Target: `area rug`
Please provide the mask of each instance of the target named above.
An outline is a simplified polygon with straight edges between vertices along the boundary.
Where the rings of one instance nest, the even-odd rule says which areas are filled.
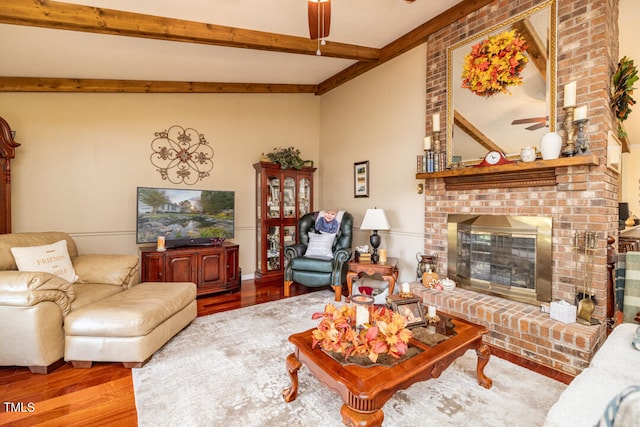
[[[310,319],[313,312],[322,311],[326,303],[333,301],[333,292],[322,290],[313,293],[199,318],[169,342],[142,368],[133,370],[135,397],[140,426],[342,426],[340,414],[341,400],[338,395],[317,381],[303,365],[299,372],[298,398],[290,403],[285,403],[280,392],[291,384],[284,360],[294,349],[287,339],[290,334],[314,327],[318,321]],[[437,378],[416,384],[395,394],[383,407],[385,425],[480,426],[541,426],[549,409],[567,386],[496,357],[492,357],[484,373],[493,380],[493,386],[489,391],[476,384],[476,359],[475,351],[468,351]]]

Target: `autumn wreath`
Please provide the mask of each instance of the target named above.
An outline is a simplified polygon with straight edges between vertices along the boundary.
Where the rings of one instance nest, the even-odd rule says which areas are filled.
[[[523,81],[521,74],[529,59],[526,53],[527,45],[525,40],[513,30],[491,36],[472,46],[470,54],[465,55],[462,76],[462,87],[470,90],[477,95],[487,97],[500,93],[511,93],[507,87],[521,85]]]
[[[387,354],[397,359],[404,355],[408,349],[408,342],[412,335],[410,330],[406,329],[407,319],[402,315],[384,307],[370,307],[370,321],[363,328],[355,329],[355,308],[350,305],[345,305],[339,308],[332,304],[326,304],[324,312],[313,314],[312,319],[321,319],[317,328],[312,331],[313,338],[312,347],[320,346],[323,350],[340,354],[346,359],[350,356],[367,356],[374,364],[380,355]]]

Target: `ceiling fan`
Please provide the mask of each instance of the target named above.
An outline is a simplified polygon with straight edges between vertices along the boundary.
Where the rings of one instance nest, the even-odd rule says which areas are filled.
[[[534,123],[534,124],[525,128],[527,130],[531,130],[531,131],[546,127],[548,126],[548,116],[544,117],[534,117],[530,118],[518,119],[512,121],[511,125],[515,125],[524,124]]]
[[[328,36],[330,31],[331,11],[331,0],[308,0],[308,18],[310,37],[313,40],[319,39],[319,46],[325,44],[324,38]],[[320,48],[318,48],[317,54],[320,55]]]

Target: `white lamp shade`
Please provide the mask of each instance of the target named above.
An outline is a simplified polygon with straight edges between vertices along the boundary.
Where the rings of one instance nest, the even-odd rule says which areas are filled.
[[[364,218],[360,227],[361,230],[390,230],[390,225],[388,219],[383,209],[373,208],[375,209],[367,209]]]

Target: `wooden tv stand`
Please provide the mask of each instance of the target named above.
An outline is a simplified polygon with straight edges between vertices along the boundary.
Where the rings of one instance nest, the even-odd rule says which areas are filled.
[[[191,246],[168,249],[164,252],[158,252],[155,247],[141,248],[141,282],[193,282],[197,284],[197,296],[223,292],[240,290],[241,280],[239,266],[239,245],[229,242],[225,242],[220,246]]]

